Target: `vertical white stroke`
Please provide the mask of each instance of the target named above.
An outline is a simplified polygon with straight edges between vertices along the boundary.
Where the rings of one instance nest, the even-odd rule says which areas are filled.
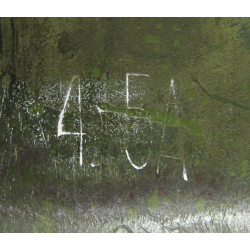
[[[5,93],[6,85],[5,86],[3,93],[1,106],[0,115],[0,119],[1,117],[3,106],[4,101],[5,97]]]
[[[58,130],[57,137],[64,135],[80,135],[80,133],[76,132],[71,132],[63,131],[63,120],[66,107],[70,94],[72,85],[72,83],[71,83],[65,99],[64,106],[59,116],[58,126]]]
[[[126,99],[127,107],[128,109],[129,97],[129,73],[126,73]]]
[[[82,160],[83,144],[83,139],[82,126],[81,111],[81,93],[80,82],[78,86],[79,90],[79,94],[78,99],[79,97],[78,101],[79,105],[80,121],[80,151],[79,160],[80,166],[82,166],[82,162],[83,158]]]
[[[63,135],[67,135],[71,133],[69,132],[64,132],[63,129],[63,124],[62,122],[63,120],[66,107],[70,94],[72,85],[70,83],[70,86],[65,99],[64,106],[59,116],[58,127],[58,131],[57,135],[58,137]]]
[[[176,102],[177,98],[177,94],[176,92],[174,79],[172,78],[170,82],[169,93],[169,97],[171,93],[172,94],[174,98],[174,99]],[[167,104],[166,111],[167,112],[168,112],[169,106],[169,99]],[[175,103],[175,108],[178,109],[178,107],[176,103],[175,101]]]
[[[143,164],[144,165],[137,165],[133,163],[127,150],[125,150],[127,157],[127,158],[133,168],[134,167],[136,170],[140,170],[144,168],[145,167],[146,167],[148,161]]]
[[[171,79],[170,90],[171,90],[175,100],[175,107],[178,112],[178,106],[176,102],[177,100],[177,93],[176,92],[174,79]]]
[[[129,108],[129,76],[140,76],[149,77],[149,74],[145,74],[133,73],[126,73],[126,98],[127,108]]]
[[[176,92],[175,88],[174,79],[171,79],[170,87],[174,96],[175,98],[176,96]]]
[[[73,78],[70,85],[70,86],[66,95],[66,96],[63,108],[59,116],[58,127],[58,131],[57,135],[58,137],[64,135],[75,135],[80,136],[80,145],[79,162],[81,167],[83,162],[82,156],[83,148],[83,135],[85,135],[86,134],[82,132],[82,128],[81,109],[81,92],[80,83],[79,81],[78,88],[78,107],[80,114],[79,122],[80,124],[80,133],[78,132],[71,132],[63,131],[63,120],[66,107],[70,95],[73,79],[74,81],[74,76]]]
[[[40,121],[39,122],[40,127],[42,134],[42,136],[47,148],[48,148],[48,145],[46,140],[45,137],[42,127]]]
[[[187,172],[185,166],[185,162],[183,162],[183,178],[187,183],[188,181]]]

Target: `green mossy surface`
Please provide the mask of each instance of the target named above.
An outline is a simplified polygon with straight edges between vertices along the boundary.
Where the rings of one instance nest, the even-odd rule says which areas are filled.
[[[180,161],[162,157],[167,155],[174,156],[185,161],[187,170],[193,182],[199,177],[204,183],[215,183],[229,189],[233,182],[249,185],[249,174],[248,167],[250,159],[249,143],[250,133],[249,99],[250,93],[249,83],[250,77],[249,64],[250,53],[249,18],[0,18],[0,61],[0,128],[0,154],[1,166],[0,173],[3,186],[1,193],[6,195],[10,189],[34,195],[45,194],[71,199],[68,190],[78,190],[78,187],[85,192],[99,192],[100,185],[108,197],[122,188],[124,193],[129,192],[128,184],[142,182],[146,185],[150,181],[168,181],[172,178],[177,182],[182,181],[181,166]],[[79,132],[79,118],[82,118],[84,132],[89,135],[84,140],[84,167],[78,165],[79,151],[79,138],[75,136],[57,136],[58,119],[70,84],[72,84],[72,90],[64,118],[65,131]],[[143,109],[126,109],[126,74],[129,72],[149,74],[149,78],[145,79],[138,77],[131,78],[131,101]],[[135,162],[142,163],[150,155],[148,165],[141,171],[134,170],[127,160],[123,149],[129,149]],[[78,109],[77,86],[80,81],[82,92],[82,111]],[[170,90],[171,78],[175,81],[176,98]],[[157,195],[152,195],[152,204],[158,204]],[[88,165],[93,161],[99,163],[98,167],[92,168]],[[107,112],[99,115],[96,105]],[[159,175],[155,174],[158,167],[161,167]]]
[[[157,189],[155,189],[152,196],[148,199],[148,207],[152,210],[158,209],[160,205],[159,190]]]

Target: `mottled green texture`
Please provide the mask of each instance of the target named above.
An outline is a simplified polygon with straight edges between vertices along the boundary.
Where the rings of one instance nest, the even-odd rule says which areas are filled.
[[[163,197],[162,202],[165,204],[169,203],[169,199],[167,197]]]
[[[3,194],[14,189],[36,195],[45,194],[71,199],[73,192],[97,192],[110,196],[121,189],[132,197],[136,196],[136,189],[130,190],[132,183],[148,185],[149,180],[153,182],[161,181],[165,183],[183,184],[182,169],[184,159],[191,184],[207,184],[212,186],[221,185],[229,190],[233,182],[249,184],[248,164],[250,160],[249,140],[250,136],[249,122],[250,72],[249,68],[250,60],[249,18],[0,18],[0,25],[0,143],[1,179],[3,183]],[[83,143],[83,167],[79,166],[79,148],[80,140],[78,136],[57,136],[58,119],[70,84],[72,84],[72,90],[64,118],[64,131],[80,132],[79,118],[82,118],[84,136]],[[126,109],[126,75],[129,72],[149,74],[149,77],[131,77],[129,85],[130,103],[143,109]],[[141,171],[135,170],[128,161],[124,152],[125,148],[129,150],[132,160],[137,164],[142,164],[149,156],[148,165]],[[78,81],[82,88],[81,112],[78,106]],[[175,83],[176,97],[170,87],[172,78]],[[97,105],[107,113],[98,114]],[[91,168],[90,163],[95,163],[97,167]],[[178,160],[164,156],[176,156]]]
[[[55,223],[53,219],[48,216],[44,215],[41,214],[37,219],[37,232],[40,233],[56,233],[57,231],[56,223]]]
[[[200,212],[204,211],[205,209],[205,203],[204,199],[200,198],[196,203],[196,209]]]
[[[145,37],[145,41],[149,44],[155,44],[159,43],[159,38],[151,34],[147,34]]]
[[[44,203],[44,207],[43,205],[45,211],[51,211],[53,208],[53,206],[51,202],[49,201],[45,201]]]
[[[99,67],[94,67],[91,72],[91,76],[94,77],[100,77],[101,75],[101,71]]]
[[[241,164],[241,174],[242,176],[246,176],[247,175],[248,165],[248,161],[246,160],[244,161],[242,161]]]
[[[148,207],[153,210],[157,209],[160,205],[159,192],[159,190],[157,189],[155,189],[153,194],[148,200]]]
[[[138,213],[138,211],[136,209],[132,208],[128,208],[126,212],[126,219],[129,220],[137,220],[139,216]]]
[[[31,104],[28,106],[28,111],[30,115],[39,117],[40,116],[45,112],[44,108],[40,106],[35,103]]]
[[[140,119],[147,119],[153,122],[160,123],[163,129],[165,129],[168,127],[183,127],[195,134],[200,134],[201,132],[200,128],[197,126],[191,121],[186,121],[182,119],[176,115],[169,113],[161,111],[146,109],[137,109],[129,108],[131,109],[117,108],[111,106],[111,105],[104,103],[98,103],[98,105],[96,105],[107,113],[112,112]]]

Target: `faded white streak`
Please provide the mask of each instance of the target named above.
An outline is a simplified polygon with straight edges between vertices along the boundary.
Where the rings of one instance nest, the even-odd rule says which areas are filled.
[[[2,100],[0,114],[0,119],[1,117],[3,106],[4,101],[5,97],[5,92],[6,86],[5,84],[5,88],[4,88]]]
[[[39,122],[40,127],[42,134],[42,136],[47,148],[48,148],[48,145],[46,140],[45,137],[42,127],[40,121]]]
[[[161,157],[169,158],[179,160],[181,160],[180,157],[171,156],[165,155],[161,155]]]

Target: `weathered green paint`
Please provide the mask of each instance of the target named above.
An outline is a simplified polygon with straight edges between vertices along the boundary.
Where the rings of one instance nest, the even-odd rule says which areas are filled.
[[[153,122],[160,123],[163,129],[165,129],[168,127],[183,127],[187,129],[190,132],[194,134],[201,134],[201,129],[191,121],[186,121],[178,116],[167,112],[165,111],[160,111],[149,109],[140,109],[128,108],[130,109],[112,107],[112,106],[106,103],[98,103],[97,106],[103,110],[108,113],[115,113],[123,115],[126,115],[135,118],[142,119],[146,119]]]

